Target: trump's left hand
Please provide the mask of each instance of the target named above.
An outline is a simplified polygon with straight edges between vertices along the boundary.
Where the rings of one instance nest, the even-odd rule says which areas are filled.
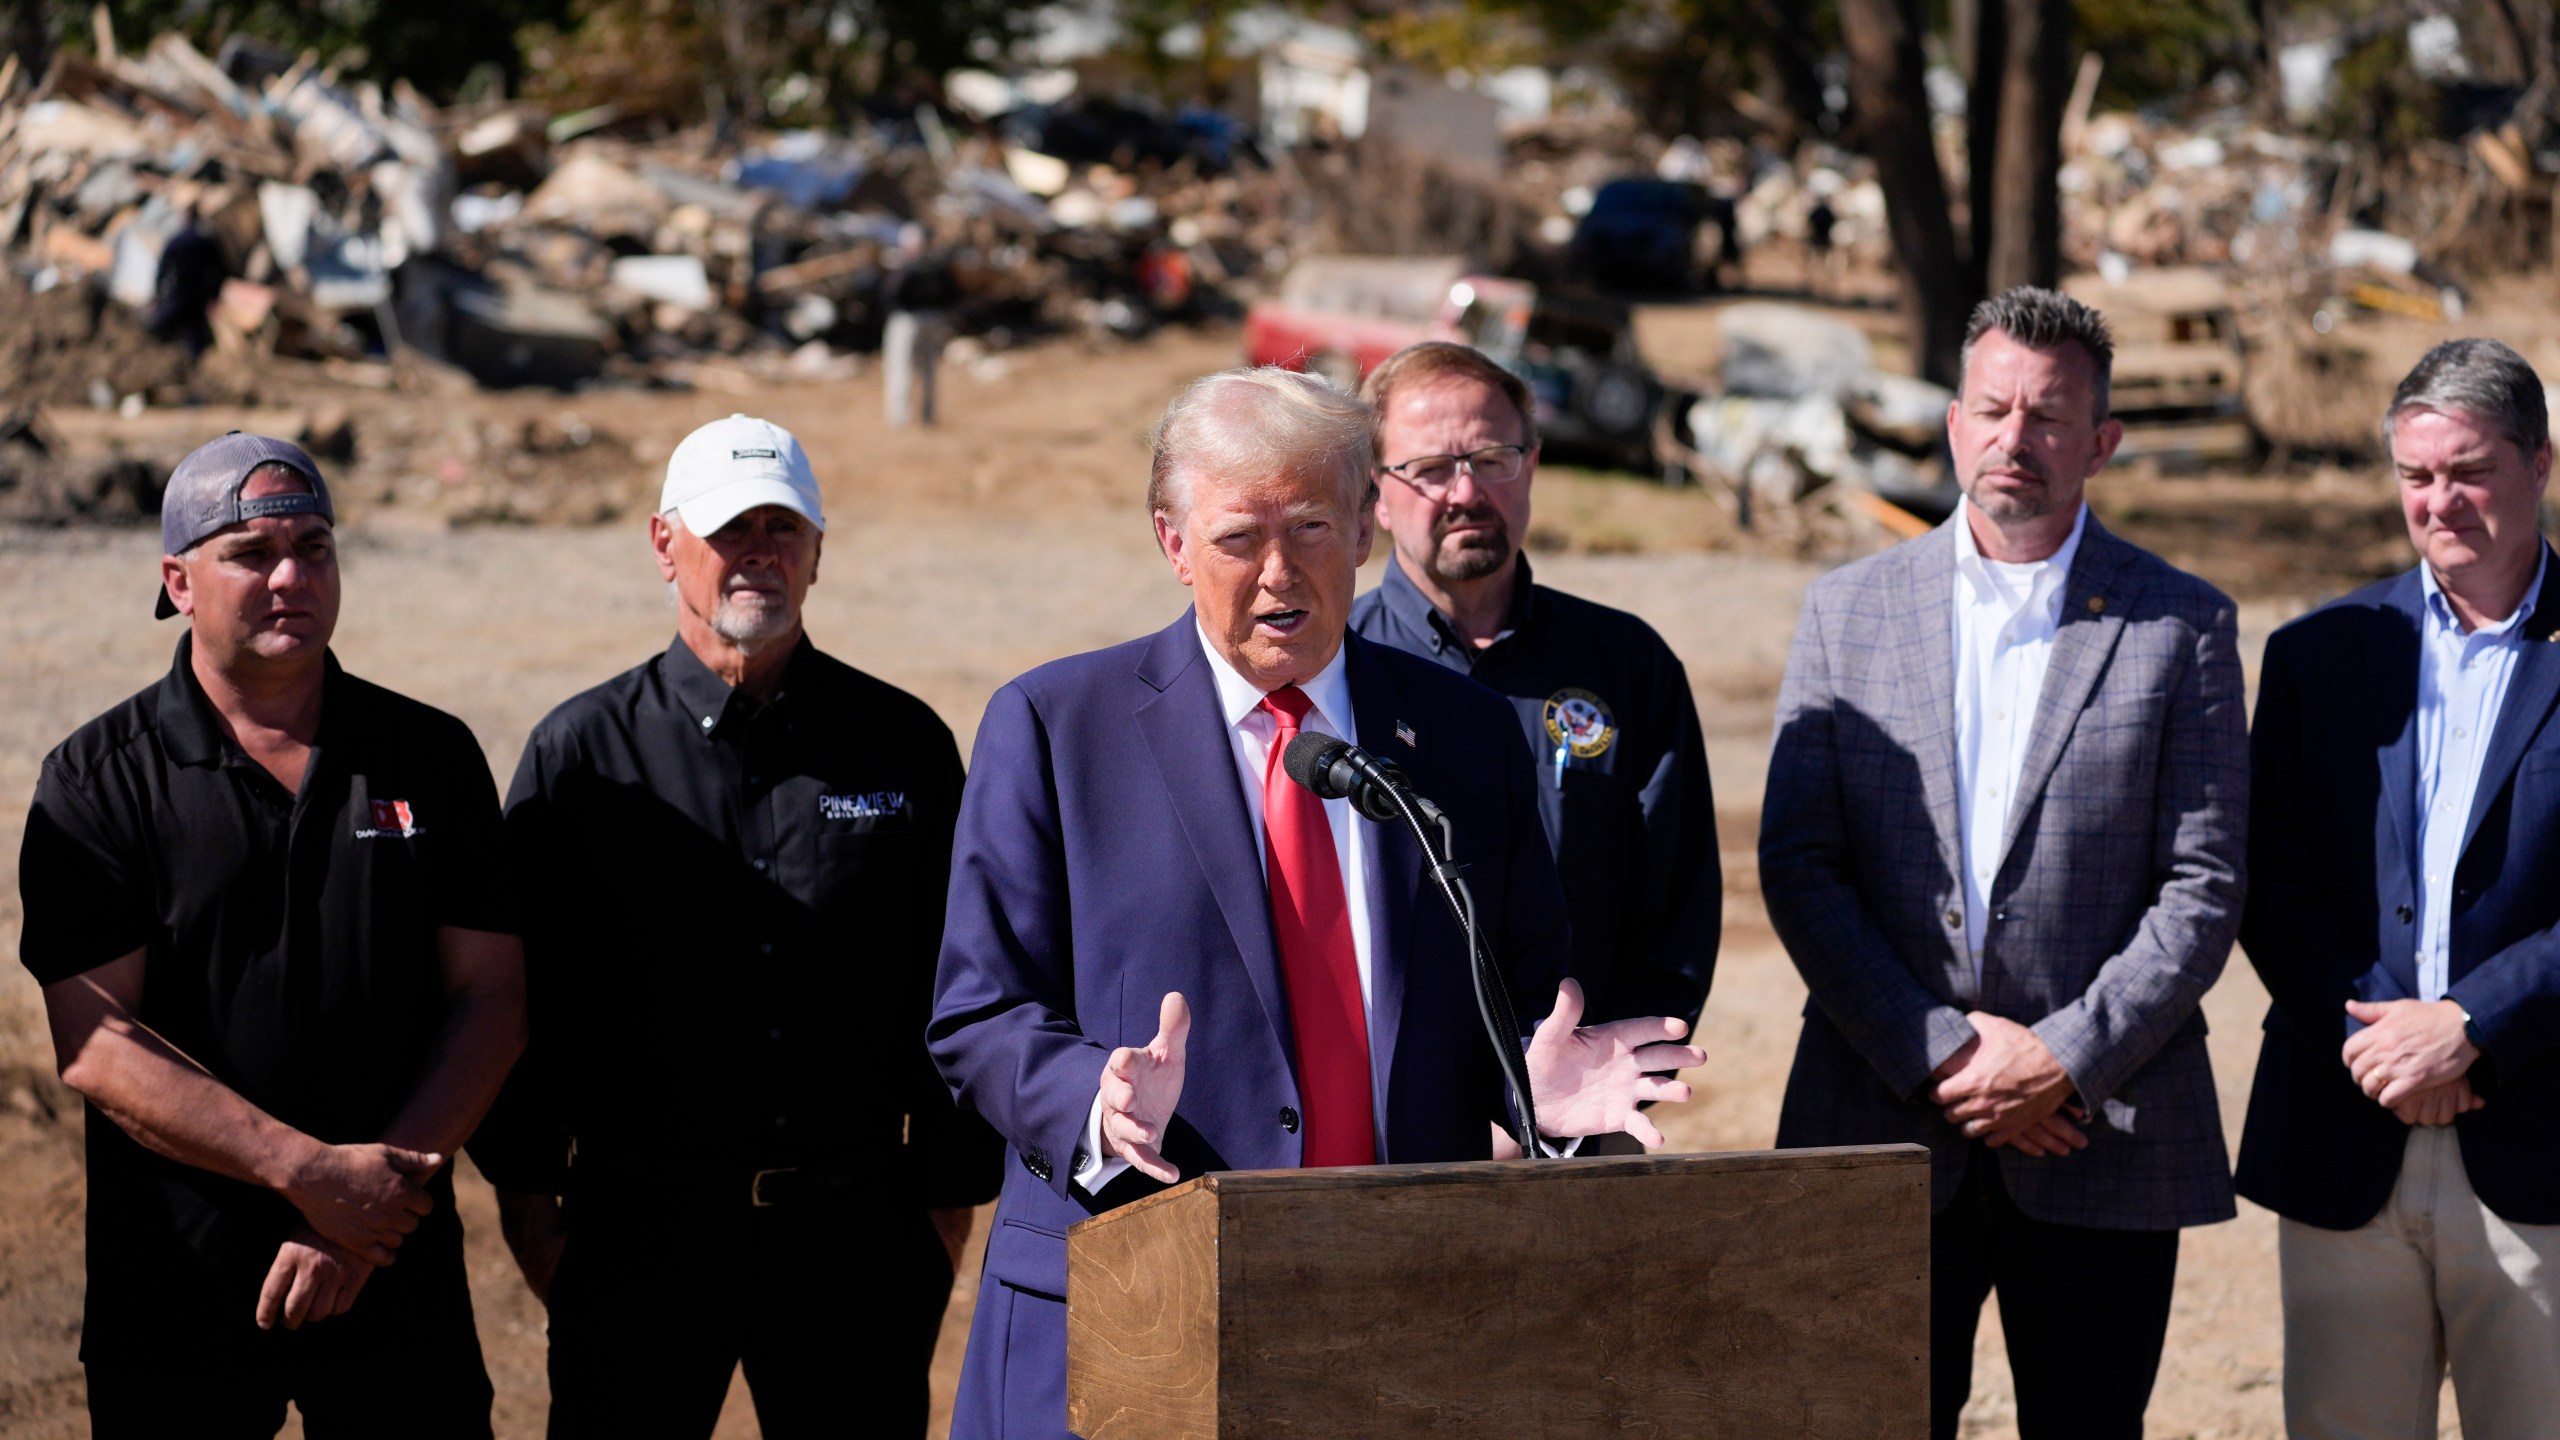
[[[1704,1049],[1675,1043],[1687,1034],[1687,1024],[1671,1016],[1632,1019],[1580,1027],[1585,1000],[1576,980],[1563,980],[1551,1015],[1538,1025],[1527,1053],[1527,1066],[1541,1132],[1554,1139],[1624,1131],[1649,1148],[1662,1146],[1664,1136],[1636,1106],[1643,1102],[1688,1100],[1692,1091],[1685,1083],[1658,1075],[1705,1063]]]
[[[2414,1092],[2430,1089],[2466,1075],[2481,1053],[2467,1039],[2462,1008],[2450,999],[2432,1002],[2398,1000],[2376,1003],[2351,1000],[2344,1005],[2348,1014],[2365,1027],[2345,1042],[2341,1056],[2364,1094],[2389,1109]]]

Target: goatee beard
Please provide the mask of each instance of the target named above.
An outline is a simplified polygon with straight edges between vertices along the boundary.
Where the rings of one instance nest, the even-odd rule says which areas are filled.
[[[1445,533],[1435,537],[1432,572],[1443,581],[1466,582],[1482,579],[1499,572],[1510,562],[1515,549],[1506,529],[1495,515],[1451,515],[1444,523],[1492,524],[1494,528],[1454,542]]]

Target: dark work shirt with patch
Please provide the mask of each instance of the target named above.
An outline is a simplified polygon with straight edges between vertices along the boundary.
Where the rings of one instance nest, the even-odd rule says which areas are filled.
[[[440,926],[507,933],[516,929],[495,788],[479,745],[459,720],[327,666],[317,738],[299,794],[288,790],[225,735],[191,669],[189,636],[164,679],[82,727],[44,760],[21,854],[22,960],[41,984],[62,982],[139,950],[145,955],[139,1020],[275,1119],[332,1144],[377,1140],[414,1091],[449,1012],[435,936]],[[262,1279],[297,1216],[279,1195],[153,1154],[93,1107],[87,1121],[89,1285],[82,1354],[89,1361],[185,1359],[218,1365],[257,1340],[252,1318]],[[467,1313],[449,1168],[434,1181],[435,1212],[367,1286],[358,1314],[373,1325],[408,1297]]]
[[[532,733],[507,799],[508,831],[524,887],[533,1045],[472,1153],[506,1187],[553,1195],[644,1174],[746,1199],[749,1174],[772,1167],[861,1167],[883,1187],[930,1206],[968,1205],[993,1197],[1001,1155],[991,1131],[956,1110],[923,1047],[963,770],[952,733],[923,702],[799,642],[772,700],[759,706],[710,671],[679,638],[661,655],[560,705]]]
[[[1466,643],[1392,559],[1381,584],[1355,601],[1350,624],[1363,636],[1439,662],[1510,699],[1538,763],[1541,814],[1566,898],[1572,929],[1572,973],[1585,987],[1591,1019],[1673,1015],[1695,1022],[1712,980],[1721,923],[1721,877],[1712,798],[1700,724],[1683,666],[1650,626],[1637,617],[1534,583],[1526,555],[1518,557],[1511,609],[1497,638],[1481,650]]]

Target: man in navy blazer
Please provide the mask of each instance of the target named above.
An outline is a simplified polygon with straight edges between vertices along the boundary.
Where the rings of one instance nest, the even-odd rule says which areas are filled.
[[[1275,768],[1283,733],[1330,732],[1399,765],[1448,812],[1486,940],[1525,1015],[1556,1005],[1527,1050],[1540,1129],[1558,1138],[1623,1130],[1660,1144],[1638,1102],[1686,1099],[1686,1085],[1646,1076],[1703,1062],[1677,1019],[1626,1020],[1577,1030],[1582,997],[1564,972],[1569,932],[1538,817],[1530,755],[1503,699],[1428,662],[1345,635],[1357,574],[1372,541],[1369,407],[1314,378],[1266,368],[1207,376],[1174,401],[1157,431],[1149,500],[1159,543],[1196,604],[1158,635],[1040,667],[997,692],[982,723],[960,816],[930,1047],[961,1103],[988,1119],[1013,1151],[986,1260],[953,1428],[956,1435],[1053,1438],[1065,1433],[1065,1229],[1084,1217],[1206,1170],[1485,1158],[1507,1111],[1498,1063],[1480,1026],[1461,931],[1423,884],[1421,851],[1409,833],[1299,792]],[[1297,939],[1307,913],[1291,906],[1329,892],[1328,945]],[[1328,1087],[1350,1065],[1350,1092]]]
[[[2337,600],[2278,631],[2267,644],[2253,738],[2252,874],[2241,941],[2273,997],[2239,1158],[2239,1192],[2280,1214],[2287,1429],[2296,1438],[2432,1435],[2447,1366],[2470,1440],[2551,1434],[2560,1404],[2560,934],[2560,574],[2536,526],[2553,459],[2542,382],[2518,354],[2493,340],[2440,344],[2401,383],[2384,423],[2402,507],[2421,566]]]

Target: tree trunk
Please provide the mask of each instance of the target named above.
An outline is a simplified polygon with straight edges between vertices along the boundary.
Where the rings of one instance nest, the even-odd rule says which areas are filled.
[[[1987,268],[1992,248],[1996,207],[1994,158],[1999,140],[2008,58],[2007,0],[1957,0],[1952,10],[1955,52],[1962,58],[1967,89],[1967,216],[1965,250],[1974,288],[1986,294]]]
[[[19,62],[19,83],[32,87],[43,80],[52,57],[52,49],[47,0],[12,0],[9,45]]]
[[[1811,6],[1796,0],[1756,0],[1756,17],[1766,40],[1766,57],[1777,80],[1787,110],[1799,123],[1798,139],[1825,135],[1828,111],[1824,103],[1822,85],[1815,69],[1815,46],[1811,22]]]
[[[1906,317],[1915,361],[1924,375],[1943,384],[1956,384],[1962,332],[1976,294],[1955,238],[1945,181],[1931,137],[1931,119],[1924,87],[1918,0],[1841,0],[1842,25],[1849,55],[1851,106],[1858,147],[1875,162],[1885,195],[1893,243],[1902,273]]]
[[[2534,59],[2535,49],[2517,12],[2509,0],[2491,0],[2491,7],[2499,17],[2508,39],[2507,51],[2514,69],[2514,80],[2519,85],[2530,85],[2537,77]]]
[[[2061,117],[2071,80],[2070,45],[2073,17],[2072,0],[2007,0],[2007,46],[2001,81],[2001,113],[1996,150],[1988,166],[1993,183],[1989,225],[1977,219],[1974,233],[1991,237],[1983,277],[1984,292],[1995,294],[2018,285],[2053,286],[2059,281],[2061,224],[2058,188]]]
[[[2248,21],[2246,53],[2256,94],[2256,110],[2263,120],[2282,116],[2281,82],[2272,27],[2272,0],[2245,0],[2244,8]]]

